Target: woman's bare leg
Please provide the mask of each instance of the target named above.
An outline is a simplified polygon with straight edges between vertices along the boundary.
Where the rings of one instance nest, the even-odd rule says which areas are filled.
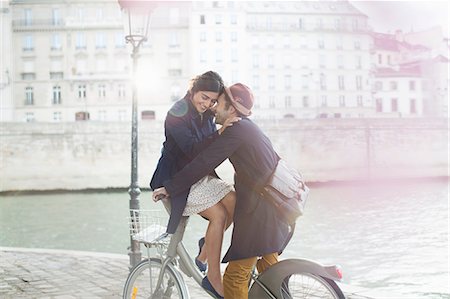
[[[233,221],[234,210],[236,201],[236,193],[233,191],[231,191],[220,201],[225,207],[227,211],[227,221],[225,229],[226,231]]]
[[[219,202],[223,204],[227,212],[227,220],[225,228],[226,231],[233,221],[234,210],[235,206],[236,198],[236,192],[232,191],[228,193],[224,196],[224,198]],[[198,258],[201,262],[205,263],[207,260],[207,255],[205,245],[198,256]],[[203,215],[200,212],[200,216],[201,215],[207,218],[207,217]]]
[[[208,270],[207,275],[210,282],[214,288],[219,294],[223,295],[223,289],[222,276],[220,270],[221,246],[222,248],[223,235],[227,221],[227,211],[224,205],[220,202],[215,205],[198,214],[210,220],[209,222],[205,237],[205,244],[199,257],[200,260],[206,256],[208,261]]]

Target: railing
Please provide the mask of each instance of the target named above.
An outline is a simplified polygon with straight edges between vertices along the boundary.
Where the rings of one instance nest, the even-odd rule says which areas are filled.
[[[13,28],[18,27],[37,27],[45,26],[56,27],[65,26],[66,24],[65,20],[59,19],[60,20],[48,19],[37,19],[29,20],[25,19],[21,19],[19,20],[13,20],[12,24]]]

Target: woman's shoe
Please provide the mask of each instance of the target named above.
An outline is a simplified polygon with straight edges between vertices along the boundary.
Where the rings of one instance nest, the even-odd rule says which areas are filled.
[[[204,289],[207,290],[213,294],[216,298],[220,299],[224,299],[224,297],[217,293],[217,292],[211,284],[207,276],[205,276],[202,281],[202,284],[201,284]]]
[[[200,255],[203,245],[204,247],[205,242],[205,238],[203,237],[198,241],[199,251],[197,257],[195,259],[195,263],[200,271],[202,272],[206,272],[207,268],[207,264],[202,262],[198,259],[199,254]]]

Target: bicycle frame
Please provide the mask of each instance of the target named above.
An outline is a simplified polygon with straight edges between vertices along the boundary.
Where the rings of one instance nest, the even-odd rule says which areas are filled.
[[[338,266],[325,266],[310,260],[302,259],[287,259],[279,262],[260,274],[252,273],[251,278],[254,281],[249,290],[249,298],[268,298],[275,299],[282,298],[279,287],[283,283],[283,279],[288,276],[299,272],[311,274],[335,281],[340,281],[342,277]],[[189,216],[183,216],[181,219],[176,231],[172,236],[167,234],[163,237],[171,237],[167,250],[166,257],[162,260],[162,264],[155,290],[156,291],[160,289],[165,269],[176,260],[179,262],[179,269],[187,276],[194,279],[200,287],[202,283],[203,276],[194,263],[192,258],[184,246],[182,241],[189,218]],[[165,208],[170,212],[170,202],[163,200]],[[206,290],[204,291],[215,297]]]

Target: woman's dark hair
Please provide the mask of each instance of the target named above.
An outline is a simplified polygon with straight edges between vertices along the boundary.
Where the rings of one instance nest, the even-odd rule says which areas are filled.
[[[220,94],[223,92],[224,84],[222,79],[220,75],[213,71],[208,71],[192,79],[190,83],[189,92],[192,95],[199,91],[206,91],[217,92]]]

